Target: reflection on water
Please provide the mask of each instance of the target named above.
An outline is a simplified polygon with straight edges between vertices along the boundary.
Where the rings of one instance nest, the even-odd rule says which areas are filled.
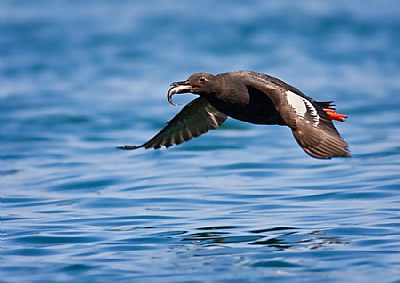
[[[296,250],[301,249],[318,249],[330,245],[343,244],[339,237],[333,237],[325,236],[323,232],[319,231],[312,231],[306,234],[302,234],[302,232],[299,228],[289,227],[277,227],[265,229],[249,231],[248,235],[234,235],[235,231],[240,227],[232,227],[228,226],[224,227],[207,227],[197,228],[203,232],[185,234],[183,240],[196,244],[201,245],[206,247],[211,246],[240,243],[245,244],[266,246],[278,250],[283,250],[292,249]],[[233,229],[231,234],[228,229]],[[273,231],[272,235],[268,234]]]

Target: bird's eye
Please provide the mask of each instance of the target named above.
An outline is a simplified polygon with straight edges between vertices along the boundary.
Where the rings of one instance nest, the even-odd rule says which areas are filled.
[[[199,80],[199,82],[203,84],[208,81],[205,77],[201,77]]]

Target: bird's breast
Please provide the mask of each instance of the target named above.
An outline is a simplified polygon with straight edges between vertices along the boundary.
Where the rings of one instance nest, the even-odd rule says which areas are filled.
[[[249,95],[247,92],[239,96],[227,96],[227,95],[220,97],[214,95],[207,97],[208,101],[212,105],[218,110],[235,119],[246,122],[257,124],[274,124],[285,125],[281,116],[269,98],[264,95]]]

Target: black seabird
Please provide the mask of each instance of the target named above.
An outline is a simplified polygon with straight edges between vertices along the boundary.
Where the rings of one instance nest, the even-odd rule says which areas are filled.
[[[118,148],[128,150],[140,148],[152,148],[157,149],[163,146],[167,147],[182,143],[209,131],[217,128],[226,120],[228,116],[241,121],[257,124],[278,125],[285,125],[291,129],[296,140],[306,153],[315,158],[324,159],[335,157],[350,157],[348,145],[342,138],[334,126],[332,120],[344,121],[347,116],[337,113],[332,102],[318,102],[304,94],[296,88],[274,77],[261,73],[243,70],[215,75],[207,73],[196,73],[192,75],[185,81],[172,83],[167,95],[168,101],[175,106],[171,96],[180,93],[192,93],[200,96],[187,104],[160,132],[147,142],[139,146],[122,146]]]

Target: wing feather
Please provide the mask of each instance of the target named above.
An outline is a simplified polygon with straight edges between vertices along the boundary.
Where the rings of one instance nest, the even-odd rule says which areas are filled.
[[[329,117],[323,109],[323,107],[334,109],[331,101],[327,102],[318,102],[302,93],[301,91],[278,79],[268,75],[249,71],[239,71],[237,74],[250,86],[261,91],[269,97],[285,123],[290,127],[297,142],[303,149],[307,153],[315,158],[324,159],[328,159],[334,157],[350,157],[349,147],[339,134]],[[288,91],[300,97],[300,101],[305,99],[303,109],[305,115],[300,115],[296,111],[295,107],[288,102],[287,93]],[[309,109],[310,105],[314,109]]]
[[[145,143],[139,146],[122,146],[121,149],[134,149],[142,147],[146,149],[151,148],[157,149],[163,146],[169,147],[175,144],[177,145],[196,137],[209,131],[217,128],[227,119],[227,115],[222,113],[209,104],[206,98],[200,97],[195,99],[188,104],[157,134],[151,139]]]

